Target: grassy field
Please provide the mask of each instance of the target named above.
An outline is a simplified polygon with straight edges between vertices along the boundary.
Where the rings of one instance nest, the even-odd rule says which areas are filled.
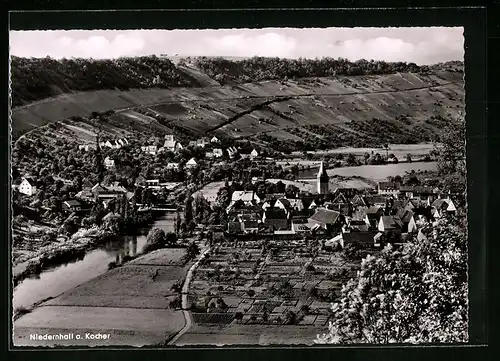
[[[411,124],[393,123],[410,131],[418,126],[435,129],[424,122],[432,115],[455,116],[463,109],[463,79],[455,73],[426,76],[406,73],[389,75],[328,78],[321,78],[319,83],[303,79],[298,82],[288,82],[284,85],[276,81],[269,81],[231,86],[210,86],[199,88],[153,89],[123,91],[111,90],[72,94],[45,100],[12,110],[13,134],[18,135],[41,125],[75,116],[87,117],[94,111],[100,112],[110,110],[119,111],[103,125],[105,134],[121,136],[138,132],[171,132],[174,125],[198,135],[216,134],[237,138],[253,138],[263,133],[280,139],[300,140],[295,131],[311,132],[303,127],[310,125],[326,125],[335,124],[343,127],[352,121],[368,121],[374,118],[392,120],[404,114],[413,120]],[[88,141],[93,132],[88,124],[76,121],[68,121],[69,129],[77,139]],[[153,114],[163,117],[161,121],[150,117],[137,115],[137,108],[147,108]],[[274,99],[275,96],[289,97],[264,106],[258,105]]]
[[[177,341],[177,345],[214,344],[311,344],[316,335],[326,331],[331,305],[338,298],[343,283],[353,276],[360,264],[348,262],[338,253],[323,251],[315,253],[311,247],[301,240],[293,244],[275,243],[278,252],[273,255],[263,253],[257,242],[249,242],[216,247],[200,265],[190,286],[189,300],[195,325]]]
[[[181,259],[184,254],[183,250],[171,249],[161,249],[136,259],[128,264],[114,269],[77,287],[43,303],[31,312],[21,317],[14,322],[15,345],[39,345],[40,341],[29,341],[29,334],[41,329],[49,333],[64,332],[76,332],[90,330],[85,332],[108,332],[114,336],[106,344],[114,345],[136,345],[153,344],[164,341],[183,327],[185,322],[181,310],[169,310],[169,303],[176,295],[171,289],[173,284],[184,279],[189,265],[182,265]],[[73,340],[63,344],[70,345],[90,344],[82,341]]]

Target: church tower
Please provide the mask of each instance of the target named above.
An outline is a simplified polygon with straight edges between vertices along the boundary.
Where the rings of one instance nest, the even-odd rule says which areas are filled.
[[[329,177],[324,167],[323,161],[322,160],[317,177],[317,188],[318,194],[326,194],[328,193],[329,183]]]

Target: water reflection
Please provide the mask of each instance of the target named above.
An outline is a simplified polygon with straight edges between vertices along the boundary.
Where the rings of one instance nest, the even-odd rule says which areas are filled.
[[[175,214],[167,214],[157,219],[150,227],[146,228],[137,229],[137,235],[133,235],[113,238],[107,241],[98,248],[81,255],[69,262],[44,270],[41,274],[31,278],[26,279],[18,284],[14,289],[13,300],[13,308],[22,306],[28,308],[32,306],[33,304],[49,297],[54,297],[70,289],[88,281],[107,271],[109,262],[122,263],[125,256],[133,257],[142,251],[146,243],[147,233],[151,227],[157,227],[167,232],[174,231],[175,218]]]

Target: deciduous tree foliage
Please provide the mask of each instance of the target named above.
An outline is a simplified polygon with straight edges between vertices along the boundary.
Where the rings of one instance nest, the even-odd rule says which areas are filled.
[[[419,241],[414,237],[401,249],[395,250],[389,246],[377,257],[369,256],[363,260],[358,277],[350,281],[343,287],[340,301],[333,305],[333,319],[326,334],[317,337],[316,343],[449,343],[466,342],[468,338],[467,315],[467,248],[463,220],[455,219],[441,219],[436,225],[422,229],[427,235],[427,240]]]

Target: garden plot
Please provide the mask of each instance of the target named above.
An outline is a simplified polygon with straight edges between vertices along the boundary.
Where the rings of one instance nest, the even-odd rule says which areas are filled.
[[[254,248],[249,248],[247,242],[232,242],[233,247],[227,245],[215,249],[198,271],[190,289],[191,299],[196,301],[196,309],[192,311],[195,325],[180,341],[200,337],[204,339],[217,338],[216,334],[227,327],[238,327],[248,332],[262,333],[264,328],[280,326],[298,330],[302,327],[316,330],[315,334],[322,332],[331,314],[332,303],[337,301],[342,285],[350,274],[360,266],[345,261],[340,254],[324,252],[315,255],[306,245],[298,246],[287,246],[277,243],[269,244],[275,249],[271,254],[269,250],[263,253],[259,242],[253,242]],[[248,341],[252,336],[242,333],[241,337]],[[219,325],[216,331],[211,325]],[[264,339],[274,339],[265,335]],[[246,259],[251,254],[251,260]]]

